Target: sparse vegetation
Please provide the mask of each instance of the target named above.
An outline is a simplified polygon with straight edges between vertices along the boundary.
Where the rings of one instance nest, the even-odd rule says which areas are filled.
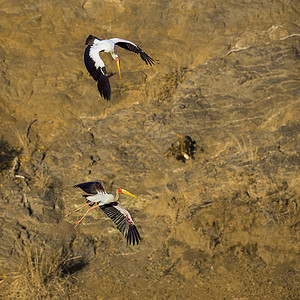
[[[70,274],[76,260],[81,259],[78,257],[71,257],[70,253],[64,251],[64,249],[53,249],[39,247],[33,244],[26,244],[19,247],[18,256],[12,261],[11,268],[11,272],[2,276],[1,281],[1,293],[3,298],[8,299],[66,299],[70,298],[72,288],[72,295],[75,295],[78,291],[75,277]]]

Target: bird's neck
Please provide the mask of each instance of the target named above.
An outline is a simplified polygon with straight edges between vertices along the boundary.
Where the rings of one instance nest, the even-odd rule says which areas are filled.
[[[111,52],[111,55],[113,59],[117,61],[118,59],[119,61],[119,56],[113,52]]]
[[[118,189],[116,189],[116,194],[115,201],[118,202],[120,194],[119,196],[119,194]]]

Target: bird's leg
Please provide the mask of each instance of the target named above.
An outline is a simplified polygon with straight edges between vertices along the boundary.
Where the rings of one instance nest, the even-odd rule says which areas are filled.
[[[66,217],[75,212],[85,207],[94,203],[95,203],[94,200],[93,202],[89,202],[82,206],[70,212],[66,215]]]
[[[75,230],[76,228],[86,216],[90,211],[98,207],[100,205],[96,205],[96,206],[89,208],[83,216],[77,223],[74,228]]]

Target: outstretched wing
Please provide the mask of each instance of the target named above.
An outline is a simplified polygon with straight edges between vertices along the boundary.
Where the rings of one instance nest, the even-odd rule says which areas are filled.
[[[101,72],[101,76],[100,74],[97,84],[98,90],[100,94],[104,99],[109,100],[110,100],[111,96],[111,88],[108,75],[103,75]],[[104,67],[104,71],[106,74],[106,71]]]
[[[76,188],[80,188],[85,192],[91,194],[106,194],[106,192],[102,185],[100,181],[97,181],[93,182],[88,182],[75,185],[73,186]]]
[[[87,69],[90,74],[97,83],[98,90],[101,96],[105,98],[106,100],[110,100],[111,96],[111,88],[108,74],[107,74],[105,66],[99,54],[99,50],[96,46],[90,45],[86,47],[84,55],[84,62]]]
[[[127,40],[116,38],[109,39],[115,43],[115,45],[116,45],[125,49],[129,51],[131,51],[135,53],[140,54],[140,56],[145,63],[150,65],[154,65],[156,61],[145,53],[144,51],[135,44],[132,42]]]
[[[100,57],[99,52],[98,54],[93,50],[92,46],[87,46],[84,53],[84,62],[86,67],[88,71],[95,81],[98,81],[99,77],[102,72],[101,71],[101,66],[104,67],[106,67],[105,66],[101,58]]]
[[[113,202],[108,204],[100,206],[100,207],[109,218],[116,224],[118,229],[124,236],[127,240],[127,242],[130,246],[131,243],[134,247],[135,244],[138,245],[141,239],[138,231],[135,225],[133,220],[130,215],[128,211],[124,208],[117,202]]]

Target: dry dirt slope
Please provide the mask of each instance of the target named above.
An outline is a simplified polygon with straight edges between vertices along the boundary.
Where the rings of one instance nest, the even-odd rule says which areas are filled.
[[[199,4],[159,2],[141,7],[132,2],[43,2],[24,2],[20,9],[13,1],[4,2],[1,11],[1,55],[2,61],[1,94],[1,267],[2,293],[7,297],[115,299],[119,298],[146,299],[190,298],[217,299],[247,298],[260,299],[297,299],[299,295],[299,103],[299,32],[296,21],[298,14],[296,2],[257,3],[251,7],[244,3],[243,14],[238,6],[220,1]],[[142,47],[162,63],[151,70],[140,63],[138,58],[120,51],[124,75],[122,81],[112,76],[113,98],[109,104],[99,98],[94,82],[86,73],[82,62],[83,42],[89,33],[104,32],[105,37],[120,36],[142,43]],[[67,212],[82,203],[80,192],[72,189],[74,183],[101,178],[110,193],[120,184],[140,198],[135,203],[125,197],[122,202],[133,215],[144,241],[137,247],[128,247],[120,234],[100,211],[94,211],[74,233],[72,226],[81,214],[64,217]],[[184,162],[163,155],[172,144],[177,145],[177,134],[191,137],[198,147],[193,158]],[[102,12],[112,20],[117,16],[116,23],[93,25]],[[148,38],[150,29],[152,37],[159,42],[154,46]],[[83,30],[91,25],[95,32]],[[168,55],[158,45],[170,51]],[[167,27],[168,39],[163,37]]]

